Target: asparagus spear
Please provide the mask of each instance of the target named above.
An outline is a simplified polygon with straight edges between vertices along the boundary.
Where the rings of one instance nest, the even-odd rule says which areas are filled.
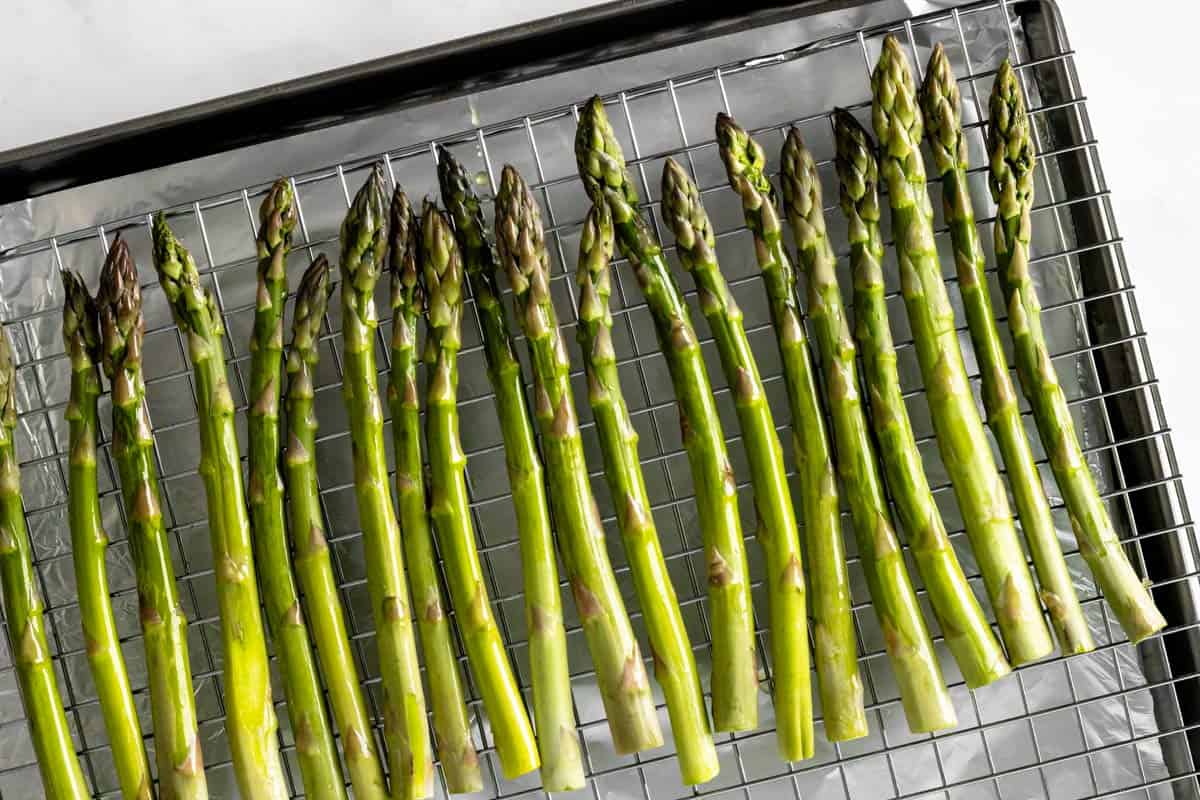
[[[872,121],[881,146],[880,171],[887,184],[892,214],[893,235],[900,267],[901,291],[907,311],[939,447],[1012,664],[1018,665],[1042,658],[1053,650],[1053,643],[1042,616],[1034,584],[1014,527],[1006,493],[969,386],[957,336],[956,323],[941,272],[933,235],[932,214],[920,145],[923,123],[912,75],[898,39],[888,35],[872,78]]]
[[[757,669],[747,560],[737,506],[736,487],[701,351],[688,312],[658,242],[638,211],[638,194],[628,174],[621,149],[598,97],[594,97],[581,112],[575,143],[577,165],[587,191],[594,204],[607,204],[612,215],[617,245],[624,256],[630,260],[653,317],[661,349],[666,357],[679,407],[683,440],[691,467],[706,558],[712,633],[712,682],[713,725],[716,731],[750,730],[757,726]]]
[[[63,312],[63,340],[72,367],[70,398],[65,415],[70,428],[69,517],[72,540],[72,554],[89,667],[94,680],[122,796],[130,800],[149,800],[152,796],[150,772],[139,719],[121,650],[108,585],[106,554],[109,541],[102,522],[97,483],[97,399],[100,393],[100,341],[95,303],[79,276],[72,272],[61,273],[65,296]]]
[[[1128,559],[1097,490],[1093,476],[1081,452],[1071,416],[1048,350],[1040,320],[1040,307],[1029,268],[1029,252],[1035,152],[1021,90],[1015,73],[1006,59],[998,72],[991,95],[988,134],[991,191],[999,209],[994,229],[996,257],[1008,308],[1009,327],[1014,341],[1018,377],[1029,402],[1052,469],[1065,500],[1080,551],[1130,640],[1137,643],[1166,626],[1166,622]]]
[[[881,264],[884,250],[879,221],[878,171],[873,140],[852,115],[838,110],[834,117],[841,206],[848,222],[851,267],[854,287],[855,335],[862,352],[864,380],[868,390],[874,430],[879,442],[885,474],[938,623],[969,687],[975,688],[999,679],[1011,671],[1003,652],[961,568],[929,486],[902,393],[888,317]],[[821,209],[820,185],[816,164],[794,128],[785,143],[784,158],[795,163],[788,172],[800,177],[804,185],[795,187],[793,193],[810,192],[812,209]]]
[[[540,765],[534,734],[499,631],[493,615],[476,546],[465,479],[466,458],[461,446],[457,408],[458,371],[457,360],[461,342],[461,317],[463,305],[463,272],[461,257],[448,220],[430,201],[426,201],[421,221],[423,287],[427,293],[427,336],[425,360],[430,370],[426,396],[426,433],[430,454],[431,505],[430,514],[442,552],[450,592],[472,671],[481,692],[505,776],[511,778],[530,772]]]
[[[732,389],[749,462],[758,520],[757,539],[763,548],[767,574],[774,705],[779,748],[786,761],[797,761],[813,756],[812,696],[810,687],[806,596],[798,530],[780,444],[754,356],[742,322],[742,314],[729,291],[717,262],[715,238],[698,189],[677,161],[667,159],[662,178],[662,205],[664,218],[674,233],[679,260],[697,284],[701,309],[715,337],[723,369]]]
[[[453,634],[438,579],[438,570],[429,523],[421,447],[421,434],[417,390],[417,324],[426,307],[417,264],[420,241],[419,225],[405,193],[397,186],[391,204],[389,263],[391,275],[391,301],[393,313],[392,369],[388,392],[397,465],[396,489],[400,523],[429,684],[437,749],[450,793],[468,793],[482,790],[482,782],[477,753],[472,741]]]
[[[720,771],[695,659],[658,539],[638,454],[638,436],[630,418],[620,386],[618,368],[611,337],[610,288],[609,264],[614,246],[612,220],[607,205],[593,205],[583,225],[576,279],[580,287],[578,340],[583,353],[590,405],[597,425],[607,481],[617,511],[617,519],[649,633],[656,677],[663,688],[684,784],[707,783]]]
[[[161,212],[153,219],[154,265],[180,331],[186,336],[195,380],[201,443],[200,473],[205,485],[222,633],[227,721],[226,730],[239,789],[245,800],[289,797],[275,738],[277,726],[272,699],[266,643],[262,622],[234,416],[235,410],[227,379],[222,342],[223,322],[213,297],[202,288],[194,259],[169,228]],[[136,434],[149,440],[149,429]]]
[[[999,446],[1017,508],[1018,517],[1036,569],[1042,602],[1048,612],[1063,654],[1088,652],[1095,648],[1060,545],[1043,485],[1021,420],[1017,399],[993,314],[985,272],[985,260],[976,227],[967,176],[968,160],[966,139],[961,124],[961,97],[948,59],[940,43],[934,46],[920,95],[934,165],[942,180],[944,215],[950,228],[958,278],[971,338],[979,363],[986,420]]]
[[[288,437],[285,454],[285,472],[288,518],[294,542],[296,574],[306,599],[308,621],[329,694],[330,708],[340,736],[347,769],[356,799],[381,800],[387,797],[386,784],[345,623],[338,585],[332,566],[319,497],[315,461],[317,420],[314,411],[314,373],[319,360],[319,337],[330,289],[328,262],[322,254],[306,269],[299,286],[294,307],[292,340],[287,357],[288,384],[286,398]]]
[[[529,343],[535,383],[535,415],[542,433],[550,492],[569,581],[596,671],[597,681],[609,722],[614,748],[619,755],[659,747],[663,741],[643,661],[606,551],[604,530],[590,485],[569,379],[569,359],[550,296],[549,274],[540,212],[523,178],[510,166],[505,166],[496,205],[496,230],[500,264],[506,269],[514,293],[516,313]]]
[[[375,624],[383,689],[384,734],[390,764],[391,796],[397,800],[428,797],[433,789],[432,757],[398,523],[391,502],[384,445],[382,408],[378,391],[374,347],[378,322],[374,302],[375,285],[384,266],[388,237],[388,212],[382,165],[377,163],[353,202],[341,227],[341,286],[344,363],[343,393],[350,423],[355,469],[354,483],[367,563],[367,581]]]
[[[160,798],[164,800],[191,800],[208,797],[198,732],[187,642],[187,621],[179,602],[170,545],[161,512],[151,424],[146,411],[142,359],[144,325],[137,269],[125,243],[118,238],[112,245],[101,274],[97,299],[102,365],[112,387],[113,454],[116,461],[129,528],[128,539],[135,572],[147,668]]]
[[[822,206],[814,203],[813,177],[799,160],[787,157],[782,163],[781,185],[785,210],[797,242],[798,262],[808,279],[808,306],[818,345],[833,424],[839,473],[846,493],[862,566],[896,678],[909,727],[914,732],[928,732],[952,727],[957,723],[953,707],[906,569],[898,541],[889,518],[873,442],[867,428],[855,367],[856,347],[850,331],[835,272],[835,257],[826,232]]]
[[[44,608],[32,559],[33,555],[26,527],[20,487],[20,471],[15,450],[14,433],[17,420],[15,389],[15,363],[8,337],[0,332],[0,591],[3,595],[4,616],[19,690],[45,793],[48,798],[88,798],[90,794],[77,757],[56,681],[55,671],[45,632]]]
[[[541,775],[544,790],[553,792],[577,789],[585,785],[582,755],[575,724],[558,574],[542,461],[537,450],[536,438],[524,391],[524,381],[495,277],[496,264],[486,238],[479,202],[464,169],[446,149],[438,149],[438,171],[443,201],[452,220],[480,322],[489,380],[493,389],[505,448],[506,465],[515,508],[520,545],[533,693],[534,715],[542,764]]]
[[[249,474],[248,494],[255,558],[259,572],[268,626],[282,673],[284,693],[295,738],[303,785],[308,794],[330,798],[345,797],[345,787],[314,657],[291,566],[291,552],[285,527],[283,488],[280,464],[279,408],[282,378],[283,313],[287,292],[286,260],[296,219],[290,183],[280,178],[270,189],[261,206],[258,236],[258,287],[254,326],[251,342],[250,403],[248,411]]]
[[[728,114],[717,115],[716,136],[731,185],[741,198],[745,219],[755,239],[757,257],[767,291],[773,323],[779,342],[791,415],[794,444],[798,468],[813,617],[815,659],[826,737],[835,742],[860,738],[868,732],[856,654],[855,635],[842,533],[839,521],[838,496],[830,447],[804,326],[792,262],[784,246],[774,189],[765,174],[765,155],[761,147]]]

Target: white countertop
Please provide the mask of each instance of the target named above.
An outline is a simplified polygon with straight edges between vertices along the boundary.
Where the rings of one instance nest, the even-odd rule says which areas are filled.
[[[234,0],[88,3],[84,0],[9,0],[5,10],[5,63],[0,75],[0,150],[320,71],[595,4],[595,0],[525,0],[519,4],[481,0],[437,0],[414,16],[415,3],[344,0],[334,3],[300,0],[245,3]],[[1200,267],[1181,235],[1197,225],[1197,201],[1189,194],[1200,182],[1200,154],[1191,140],[1191,125],[1200,119],[1200,96],[1184,58],[1194,50],[1200,5],[1172,2],[1170,24],[1159,14],[1131,15],[1129,3],[1116,0],[1059,0],[1074,49],[1133,279],[1183,474],[1200,476],[1200,414],[1195,350],[1200,344]]]

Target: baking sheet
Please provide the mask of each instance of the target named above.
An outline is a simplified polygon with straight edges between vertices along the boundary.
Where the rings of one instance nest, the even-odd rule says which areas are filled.
[[[878,53],[882,23],[918,18],[908,30],[922,68],[934,41],[946,44],[957,72],[980,76],[964,88],[964,122],[979,123],[995,67],[1017,46],[1016,61],[1035,61],[1012,30],[1017,14],[1002,4],[970,4],[953,16],[919,17],[958,4],[885,0],[424,105],[391,114],[0,207],[0,315],[8,323],[20,361],[18,449],[28,518],[77,739],[97,793],[114,795],[117,785],[83,650],[65,520],[65,405],[70,375],[59,338],[60,267],[77,269],[94,288],[105,247],[118,230],[129,242],[147,284],[154,284],[145,215],[164,207],[216,291],[226,319],[234,399],[244,408],[254,287],[253,226],[262,192],[277,175],[293,175],[304,222],[289,267],[293,283],[318,250],[335,257],[337,226],[371,159],[387,152],[390,172],[414,197],[437,192],[430,140],[448,143],[488,196],[502,163],[513,162],[539,191],[548,224],[559,317],[572,324],[575,250],[587,200],[574,173],[572,105],[597,92],[618,97],[609,112],[653,202],[664,157],[671,153],[694,171],[718,232],[721,263],[744,312],[778,423],[788,420],[776,349],[749,238],[712,142],[714,114],[728,109],[759,135],[776,169],[783,126],[797,120],[819,160],[833,155],[827,112],[836,105],[861,110],[869,100],[868,67]],[[819,736],[816,758],[790,768],[776,758],[769,698],[761,698],[762,728],[749,736],[719,737],[722,772],[702,793],[732,791],[753,798],[1006,797],[1079,798],[1150,785],[1132,797],[1186,797],[1163,755],[1182,740],[1162,708],[1175,698],[1175,676],[1146,675],[1143,659],[1109,618],[1078,552],[1049,469],[1044,470],[1070,567],[1100,649],[1094,654],[1035,665],[971,694],[942,644],[937,645],[960,719],[959,729],[936,737],[909,735],[858,564],[851,567],[872,735],[835,747]],[[1101,263],[1094,254],[1113,246],[1081,234],[1071,214],[1075,203],[1103,204],[1102,183],[1084,193],[1062,174],[1063,154],[1054,149],[1052,109],[1037,116],[1043,154],[1033,252],[1049,340],[1095,472],[1124,530],[1139,533],[1115,444],[1124,440],[1113,424],[1095,349],[1142,347],[1131,296],[1127,323],[1098,342],[1080,299],[1094,293],[1082,276],[1092,269],[1122,270],[1118,255]],[[223,733],[220,646],[187,360],[160,290],[148,288],[146,297],[148,397],[185,609],[192,622],[190,641],[202,738],[213,797],[236,795]],[[703,674],[708,668],[698,529],[668,376],[633,278],[620,263],[613,301],[623,382],[638,431],[655,517]],[[460,394],[475,520],[498,613],[524,686],[529,680],[518,558],[502,450],[473,316],[467,314]],[[321,427],[320,479],[348,616],[373,695],[378,684],[341,393],[337,310],[333,303],[316,404]],[[683,798],[670,745],[634,759],[613,754],[585,646],[567,602],[575,696],[595,798]],[[139,707],[149,723],[133,578],[111,461],[101,465],[102,506],[111,537],[110,581]],[[936,450],[892,261],[887,261],[891,313],[913,421],[949,530],[963,527]],[[0,796],[39,796],[40,788],[10,665],[0,670]],[[745,529],[752,532],[753,507],[733,408],[708,334],[694,309],[739,480]],[[599,472],[593,483],[612,535],[610,551],[631,609],[638,607]],[[505,782],[489,750],[484,771],[488,798],[536,792],[537,775]],[[823,165],[830,232],[844,257],[845,224],[834,207],[836,177]],[[976,172],[972,191],[981,221],[993,214],[984,176]],[[982,598],[974,561],[960,532],[954,544]],[[972,166],[985,165],[981,128],[970,127]],[[472,705],[479,745],[490,747],[490,729]],[[584,425],[590,466],[601,464],[591,425]],[[1033,107],[1042,106],[1038,86],[1025,73]],[[762,578],[758,548],[748,546],[755,578]],[[284,743],[290,743],[285,707],[278,706]],[[591,418],[577,386],[577,404],[585,424]],[[948,243],[942,235],[943,265],[952,274]],[[1183,578],[1194,584],[1194,561]],[[298,769],[288,765],[298,794]]]

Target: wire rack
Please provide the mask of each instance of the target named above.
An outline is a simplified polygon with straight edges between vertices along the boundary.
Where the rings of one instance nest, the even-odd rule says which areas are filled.
[[[754,130],[775,162],[787,124],[798,124],[822,163],[832,240],[845,246],[844,226],[836,208],[829,113],[835,103],[862,115],[869,105],[868,75],[885,32],[899,33],[921,70],[935,40],[947,46],[962,86],[977,210],[986,237],[994,210],[986,189],[981,122],[995,69],[1011,53],[1026,89],[1040,152],[1033,263],[1043,301],[1048,337],[1089,458],[1116,524],[1171,624],[1136,649],[1126,641],[1084,568],[1027,411],[1026,418],[1097,649],[1084,657],[1047,659],[973,693],[968,691],[939,637],[937,647],[959,716],[959,728],[934,736],[909,734],[849,535],[853,600],[871,732],[862,740],[832,746],[819,736],[816,757],[790,766],[776,758],[769,698],[762,695],[760,730],[718,737],[722,774],[702,788],[680,785],[672,746],[629,758],[613,753],[580,628],[567,602],[570,657],[591,796],[656,800],[715,794],[747,798],[1200,798],[1195,761],[1200,722],[1200,616],[1196,611],[1198,552],[1148,353],[1069,46],[1051,4],[988,0],[833,36],[664,79],[610,95],[608,109],[660,235],[656,188],[662,161],[669,155],[683,161],[698,179],[718,231],[718,254],[746,321],[783,437],[788,419],[776,348],[751,244],[713,144],[712,116],[723,109]],[[85,656],[66,534],[66,402],[69,371],[60,340],[57,270],[78,268],[94,286],[105,249],[118,231],[130,243],[147,287],[154,286],[146,217],[138,216],[19,244],[0,253],[0,276],[19,276],[22,288],[3,310],[18,354],[19,447],[25,503],[63,696],[88,778],[98,796],[117,797],[116,778]],[[183,345],[159,290],[146,290],[148,404],[189,635],[204,753],[213,797],[236,796],[225,743],[220,642],[198,458],[194,394]],[[626,264],[616,263],[613,312],[622,379],[640,441],[656,521],[702,672],[708,669],[708,634],[700,537],[669,379],[646,309]],[[570,104],[438,138],[477,174],[479,191],[490,199],[501,163],[513,162],[532,183],[545,211],[558,309],[565,328],[575,327],[574,258],[586,203],[570,149],[579,105]],[[526,690],[529,674],[514,518],[476,320],[467,313],[460,402],[474,520],[499,622]],[[352,487],[348,433],[341,398],[340,319],[335,302],[326,324],[317,396],[321,492],[358,663],[378,719],[379,678]],[[225,318],[232,389],[244,410],[253,310],[255,209],[266,187],[260,184],[170,209],[172,225],[200,262]],[[336,251],[337,224],[374,157],[294,175],[300,226],[289,266],[293,281],[319,250]],[[111,537],[110,579],[138,705],[148,726],[147,684],[123,514],[106,436],[101,459],[101,503]],[[937,498],[973,587],[983,591],[933,437],[891,264],[889,303],[910,409]],[[0,653],[0,797],[37,797],[41,791],[6,647]],[[576,392],[595,489],[610,533],[610,551],[639,635],[645,635],[619,541],[578,369]],[[420,141],[382,153],[391,177],[414,193],[435,191],[434,141]],[[477,692],[467,679],[488,797],[512,798],[540,793],[536,775],[508,782],[501,777]],[[754,509],[736,420],[711,339],[704,347],[733,459],[747,531]],[[751,542],[761,663],[768,679],[759,549]],[[282,701],[277,706],[292,792],[303,794]],[[798,80],[837,76],[815,101],[794,91]],[[379,333],[380,367],[387,367],[387,323]]]

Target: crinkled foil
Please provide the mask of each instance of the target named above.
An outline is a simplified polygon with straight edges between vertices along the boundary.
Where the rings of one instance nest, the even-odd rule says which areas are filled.
[[[883,0],[422,105],[362,121],[38,197],[0,208],[0,311],[21,358],[19,456],[26,504],[72,724],[97,792],[114,797],[117,785],[83,649],[66,528],[64,406],[70,377],[59,336],[60,267],[77,268],[94,287],[105,246],[117,229],[130,242],[146,283],[148,393],[185,609],[193,623],[190,642],[204,750],[213,797],[236,796],[223,733],[220,644],[196,437],[195,408],[184,351],[153,278],[145,217],[158,209],[172,209],[176,230],[198,259],[226,314],[234,398],[243,405],[254,286],[253,219],[265,185],[280,175],[295,176],[304,221],[289,267],[293,282],[319,249],[336,258],[336,227],[368,160],[386,151],[393,174],[414,198],[437,192],[430,140],[452,138],[454,152],[477,173],[480,192],[487,196],[503,162],[513,162],[542,191],[561,317],[573,325],[573,266],[586,200],[574,175],[572,103],[632,88],[610,112],[653,201],[664,156],[684,159],[696,175],[720,236],[719,253],[751,333],[778,422],[788,421],[777,355],[750,243],[712,143],[714,114],[726,108],[760,136],[776,169],[783,125],[798,120],[820,160],[833,156],[827,112],[837,105],[862,111],[869,100],[867,64],[878,54],[879,34],[856,38],[854,32],[957,4]],[[1094,601],[1085,607],[1101,648],[1094,654],[1032,666],[971,694],[942,644],[937,645],[958,711],[960,729],[935,738],[908,734],[860,570],[852,569],[871,718],[870,737],[834,748],[819,733],[816,758],[787,771],[770,733],[720,740],[722,774],[704,792],[739,788],[752,798],[1088,797],[1169,776],[1157,732],[1161,719],[1140,660]],[[708,669],[699,537],[669,380],[635,284],[622,263],[613,300],[625,392],[639,432],[659,530],[703,673]],[[498,613],[523,683],[530,681],[518,558],[502,450],[473,318],[468,315],[460,397],[475,520]],[[321,425],[320,479],[361,670],[379,693],[342,402],[335,302],[322,361],[317,407]],[[596,795],[607,800],[685,797],[670,744],[637,760],[613,753],[577,619],[567,597],[576,702]],[[976,95],[964,89],[964,121],[979,123],[994,70],[1013,44],[1007,10],[994,3],[912,27],[921,67],[935,41],[946,43],[959,74],[974,70]],[[106,444],[100,476],[116,609],[139,706],[149,731],[146,678],[124,522]],[[0,795],[31,798],[41,791],[7,654],[0,668]],[[1052,257],[1081,244],[1052,212],[1035,218],[1039,289],[1047,306],[1079,297],[1078,259]],[[738,479],[749,477],[733,410],[711,343],[705,344]],[[1071,311],[1046,315],[1052,350],[1063,353],[1088,345],[1082,317]],[[909,406],[934,486],[947,483],[920,395]],[[1091,396],[1102,389],[1088,359],[1058,361],[1070,397]],[[615,532],[608,492],[596,471],[593,485],[611,533],[610,551],[632,610],[638,606]],[[487,797],[536,791],[537,775],[506,782],[489,752],[483,764]],[[1063,513],[1061,537],[1081,597],[1097,596]],[[1077,420],[1086,446],[1111,441],[1101,407],[1084,404]],[[834,206],[836,180],[827,161],[823,167],[831,235],[844,251],[845,226]],[[974,199],[981,220],[994,211],[983,174],[975,172]],[[900,363],[905,389],[921,388],[913,353],[902,347]],[[278,708],[294,788],[302,793],[283,704]],[[910,339],[902,306],[896,297],[890,309],[898,343]],[[938,491],[949,530],[963,528],[952,495]],[[1118,486],[1110,458],[1093,464],[1106,490]],[[972,165],[985,165],[980,128],[971,127]],[[753,500],[746,486],[740,497],[747,533],[753,530]],[[1039,197],[1068,192],[1047,169]],[[472,707],[480,746],[493,744],[477,704]],[[955,540],[968,575],[978,572],[963,537]],[[600,465],[594,431],[584,427],[590,466]],[[770,698],[762,695],[762,729],[772,727]],[[576,388],[581,417],[590,421],[582,385]],[[752,569],[761,581],[762,560],[751,542]],[[894,257],[888,256],[890,290],[897,289]],[[759,623],[765,624],[765,597],[758,591]],[[946,274],[952,273],[948,243],[942,242]],[[964,335],[969,370],[976,366]],[[1047,489],[1059,500],[1048,469]]]

